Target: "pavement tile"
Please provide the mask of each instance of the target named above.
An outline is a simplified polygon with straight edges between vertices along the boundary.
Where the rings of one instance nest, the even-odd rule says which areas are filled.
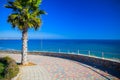
[[[38,65],[32,66],[28,66],[20,67],[20,73],[21,73],[19,77],[19,80],[120,80],[120,79],[116,78],[117,77],[112,76],[109,74],[97,69],[91,68],[91,67],[87,65],[87,66],[79,62],[74,61],[60,58],[54,57],[45,56],[35,55],[28,55],[28,57],[29,61],[34,63]],[[8,55],[15,59],[17,62],[21,62],[20,61],[21,56],[17,54],[6,54]],[[103,76],[99,75],[101,74],[105,76]]]

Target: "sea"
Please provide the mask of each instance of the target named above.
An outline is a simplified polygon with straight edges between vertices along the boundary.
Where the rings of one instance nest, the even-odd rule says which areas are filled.
[[[54,40],[50,39],[29,39],[28,42],[28,51],[33,52],[55,52],[69,54],[79,54],[77,55],[81,54],[90,56],[94,56],[98,57],[103,58],[118,59],[119,61],[120,57],[120,40],[80,40],[76,39],[78,40],[66,39],[55,39],[57,40],[53,39]],[[20,40],[0,40],[0,50],[8,50],[17,51],[21,51],[22,47],[22,41]]]

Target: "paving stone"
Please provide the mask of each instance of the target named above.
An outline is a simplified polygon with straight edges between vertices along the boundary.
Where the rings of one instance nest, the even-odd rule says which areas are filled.
[[[18,78],[20,79],[18,80],[120,80],[120,79],[116,78],[116,77],[102,71],[98,69],[96,69],[87,65],[83,64],[79,62],[74,61],[60,58],[46,56],[34,55],[29,55],[28,57],[29,61],[34,63],[37,65],[33,66],[28,66],[20,67],[20,74]],[[21,56],[17,54],[6,54],[8,55],[15,59],[17,62],[21,62],[20,61]],[[101,76],[100,74],[104,75],[105,76]]]

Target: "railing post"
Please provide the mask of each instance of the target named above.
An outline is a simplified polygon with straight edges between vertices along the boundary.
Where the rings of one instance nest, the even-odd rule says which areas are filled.
[[[78,56],[79,54],[79,49],[78,51]]]
[[[60,50],[59,48],[59,52],[60,54]]]
[[[90,57],[90,51],[89,49],[88,54]]]
[[[102,58],[104,58],[104,52],[102,52]]]

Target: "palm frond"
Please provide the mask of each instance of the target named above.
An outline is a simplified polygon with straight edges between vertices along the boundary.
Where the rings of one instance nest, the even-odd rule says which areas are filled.
[[[36,30],[41,26],[42,22],[40,18],[40,17],[42,14],[46,14],[47,13],[43,10],[40,10],[39,6],[41,2],[41,0],[14,0],[14,2],[10,1],[9,0],[7,5],[4,6],[7,8],[9,8],[13,10],[15,12],[13,13],[12,14],[8,16],[8,22],[12,24],[11,25],[13,26],[14,29],[16,27],[20,29],[21,30],[23,30],[27,28],[34,28]]]
[[[47,14],[44,10],[40,10],[39,13],[40,14]]]

